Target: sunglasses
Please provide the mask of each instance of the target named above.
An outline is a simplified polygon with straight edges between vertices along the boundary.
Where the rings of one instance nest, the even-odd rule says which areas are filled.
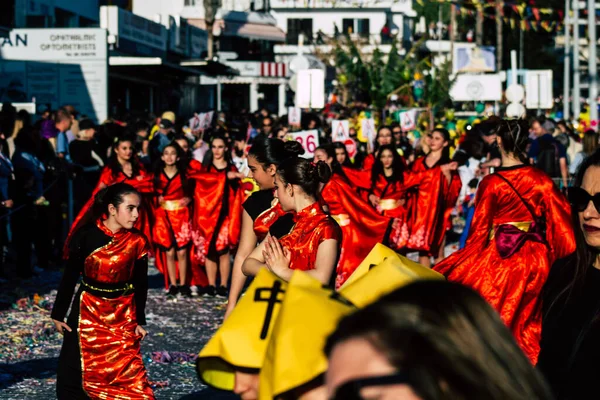
[[[592,201],[596,210],[600,212],[600,193],[595,194],[594,196],[590,195],[587,191],[579,187],[571,187],[568,191],[568,198],[570,203],[575,207],[578,212],[583,212],[588,206],[590,201]]]
[[[336,391],[334,396],[329,399],[332,400],[364,400],[360,393],[363,388],[377,386],[384,386],[398,384],[405,384],[409,382],[408,374],[402,373],[398,373],[392,375],[363,378],[349,381],[341,385]]]

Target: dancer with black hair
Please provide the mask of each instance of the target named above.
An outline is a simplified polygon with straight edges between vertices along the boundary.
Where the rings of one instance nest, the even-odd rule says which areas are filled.
[[[158,196],[155,203],[154,212],[154,221],[152,241],[156,248],[156,267],[165,275],[165,285],[168,289],[167,298],[172,299],[179,294],[185,297],[192,297],[188,277],[188,251],[192,241],[191,230],[191,212],[189,206],[192,200],[190,188],[183,151],[176,142],[172,142],[163,149],[162,155],[154,173],[154,182],[155,192]]]
[[[288,158],[304,154],[304,150],[299,142],[295,141],[286,142],[272,138],[256,138],[249,152],[248,159],[248,164],[250,171],[249,177],[255,181],[260,190],[252,194],[243,204],[243,210],[240,242],[234,260],[229,297],[225,318],[232,312],[240,296],[246,281],[246,277],[242,271],[242,265],[246,259],[256,247],[258,243],[263,241],[269,232],[270,227],[277,221],[281,219],[278,223],[279,231],[271,234],[278,238],[290,231],[294,224],[292,213],[286,213],[281,207],[273,192],[275,176],[278,165]]]
[[[242,193],[240,181],[243,177],[232,163],[225,138],[221,136],[213,136],[210,142],[210,148],[203,160],[203,168],[201,172],[190,173],[189,177],[195,180],[195,186],[193,198],[192,237],[194,243],[192,253],[192,280],[200,280],[203,273],[199,266],[205,265],[208,284],[203,293],[212,296],[227,297],[227,289],[230,272],[230,250],[236,248],[239,243],[242,212]],[[217,275],[221,275],[218,289],[217,286]]]
[[[145,308],[147,296],[148,244],[146,237],[134,227],[140,215],[141,196],[133,187],[124,183],[118,183],[100,190],[95,196],[93,207],[95,221],[78,228],[74,233],[70,243],[68,261],[60,284],[51,316],[57,329],[64,337],[57,373],[57,399],[120,398],[155,399],[148,380],[140,349],[140,342],[147,334],[145,328]],[[83,278],[74,300],[73,295],[80,274]],[[64,323],[71,302],[71,312]]]
[[[334,219],[324,213],[318,200],[318,196],[321,184],[327,183],[331,177],[331,170],[325,162],[320,161],[315,163],[300,157],[287,158],[280,164],[275,175],[275,192],[284,211],[295,211],[295,224],[290,233],[278,239],[269,234],[245,261],[242,267],[243,272],[248,276],[255,276],[261,268],[267,268],[281,279],[289,281],[294,270],[305,271],[325,285],[333,286],[335,279],[335,268],[339,255],[339,248],[341,241],[341,231]]]
[[[419,252],[419,261],[422,265],[431,266],[431,257],[435,258],[436,262],[443,259],[444,244],[446,232],[451,226],[450,215],[452,210],[456,204],[462,184],[458,173],[454,170],[445,170],[442,177],[428,185],[420,185],[418,189],[410,194],[408,207],[410,214],[408,218],[409,222],[410,237],[407,247],[411,250]],[[449,146],[450,142],[450,134],[446,129],[436,128],[429,136],[429,142],[430,152],[426,155],[417,159],[410,168],[413,173],[424,172],[433,168],[451,163]]]
[[[499,126],[496,139],[502,156],[502,166],[481,181],[476,196],[475,212],[465,248],[453,254],[433,268],[451,281],[458,282],[477,290],[499,313],[532,363],[536,363],[540,347],[541,323],[541,292],[553,262],[573,252],[575,247],[568,202],[545,173],[528,165],[525,153],[529,129],[527,122],[522,120],[503,121]]]
[[[134,152],[134,140],[127,136],[115,138],[112,147],[112,151],[107,165],[103,168],[98,182],[92,194],[92,196],[81,210],[71,226],[64,248],[64,255],[67,256],[69,243],[74,231],[89,221],[92,217],[92,208],[94,201],[94,196],[101,190],[116,183],[126,183],[132,186],[141,193],[151,194],[154,190],[152,182],[151,175],[148,175]],[[136,228],[143,232],[147,238],[151,238],[150,217],[147,211],[151,208],[149,203],[142,197],[142,204],[139,217],[136,221]]]

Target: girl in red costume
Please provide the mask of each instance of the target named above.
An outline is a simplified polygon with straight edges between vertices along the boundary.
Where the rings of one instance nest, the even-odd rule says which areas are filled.
[[[140,342],[146,336],[145,325],[145,309],[147,294],[148,244],[145,236],[133,227],[138,220],[141,200],[139,193],[132,186],[122,183],[118,183],[98,191],[93,206],[97,221],[83,226],[75,232],[70,243],[68,262],[60,284],[51,316],[57,329],[64,337],[57,373],[57,399],[155,399],[149,384],[140,349]],[[74,299],[73,294],[80,275],[84,278]],[[65,324],[64,320],[72,300],[71,312]]]
[[[154,189],[151,178],[146,172],[134,152],[134,140],[128,137],[116,138],[112,146],[112,152],[107,165],[102,171],[100,178],[96,187],[93,192],[92,196],[76,217],[67,238],[64,249],[68,252],[68,245],[71,237],[76,230],[90,219],[95,194],[100,190],[116,183],[126,183],[132,186],[142,193],[152,193]],[[142,204],[139,217],[136,221],[135,227],[144,233],[148,238],[151,237],[150,222],[148,213],[149,205],[142,197]]]
[[[375,142],[375,147],[372,153],[368,154],[365,158],[363,162],[363,171],[370,171],[375,163],[377,157],[381,146],[393,144],[392,143],[393,138],[391,129],[387,126],[381,126],[378,130],[376,135]]]
[[[158,196],[154,210],[153,242],[157,249],[156,259],[158,268],[165,276],[165,284],[169,283],[167,297],[173,299],[178,293],[185,297],[192,297],[187,277],[188,265],[188,250],[191,243],[191,215],[189,205],[191,201],[185,162],[183,158],[183,151],[175,141],[164,148],[154,176],[155,192]]]
[[[214,136],[210,143],[210,149],[203,158],[203,171],[189,175],[195,180],[194,201],[194,209],[192,238],[194,243],[192,272],[194,276],[200,274],[198,265],[205,265],[209,285],[205,290],[205,294],[212,296],[218,295],[223,297],[227,296],[227,287],[230,270],[230,249],[237,246],[240,235],[242,203],[242,192],[239,179],[243,178],[232,163],[225,139],[220,136]],[[216,289],[217,272],[220,272],[220,286]]]
[[[315,161],[324,161],[331,166],[333,174],[330,180],[322,189],[321,196],[333,218],[337,221],[343,232],[340,257],[337,267],[336,289],[341,287],[377,243],[381,243],[396,249],[402,249],[409,239],[408,230],[404,216],[405,212],[397,212],[398,216],[381,215],[362,198],[358,194],[346,175],[347,169],[340,166],[334,157],[333,149],[329,146],[317,148],[315,152]],[[441,169],[439,168],[420,174],[420,181],[415,178],[405,178],[421,183],[425,183],[441,176]]]
[[[575,247],[568,202],[558,190],[549,177],[539,170],[527,165],[525,152],[529,129],[528,124],[522,120],[503,121],[499,126],[496,140],[502,156],[502,167],[482,180],[477,191],[475,212],[465,248],[453,254],[433,268],[451,280],[476,289],[498,312],[534,365],[537,361],[541,329],[541,291],[553,262],[573,252]]]
[[[339,246],[341,239],[341,230],[335,221],[324,213],[317,199],[320,185],[328,182],[331,176],[331,170],[325,162],[313,163],[303,158],[295,157],[286,160],[279,165],[275,178],[276,195],[284,211],[295,211],[294,219],[296,223],[292,231],[279,240],[270,235],[256,248],[245,261],[242,267],[246,275],[256,275],[260,268],[267,268],[281,279],[289,281],[294,270],[303,270],[326,285],[332,285],[335,277],[335,268],[339,253]]]
[[[431,266],[431,256],[439,260],[443,258],[445,232],[451,227],[450,214],[457,201],[461,187],[460,177],[456,171],[445,169],[444,176],[428,185],[420,185],[417,191],[411,193],[409,201],[409,223],[410,237],[407,247],[412,250],[419,252],[419,262],[425,266]],[[438,166],[450,164],[449,147],[450,136],[448,131],[444,129],[435,129],[429,136],[430,151],[426,156],[418,158],[412,166],[411,171],[415,173],[424,172]]]
[[[276,237],[280,237],[290,231],[293,226],[293,214],[284,212],[273,192],[275,175],[278,165],[288,158],[304,154],[304,150],[298,141],[284,142],[278,139],[266,138],[256,138],[253,143],[248,156],[248,163],[250,171],[249,177],[253,178],[261,190],[252,194],[244,203],[242,220],[241,237],[234,261],[228,303],[225,318],[233,311],[246,281],[246,277],[242,271],[242,264],[254,249],[258,243],[263,241],[275,221],[285,216],[278,224],[282,229],[278,232],[271,233]]]

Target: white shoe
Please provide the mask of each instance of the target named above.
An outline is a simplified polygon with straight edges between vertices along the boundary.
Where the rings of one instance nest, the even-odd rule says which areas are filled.
[[[192,296],[197,297],[199,295],[199,291],[197,286],[195,285],[191,286],[190,288],[192,295]]]

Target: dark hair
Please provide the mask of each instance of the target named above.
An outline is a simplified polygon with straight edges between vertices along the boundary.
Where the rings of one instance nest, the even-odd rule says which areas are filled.
[[[439,161],[438,160],[438,165],[442,165],[451,162],[450,155],[450,134],[448,130],[444,128],[434,128],[431,133],[437,132],[441,134],[443,137],[445,142],[448,142],[448,146],[444,146],[442,150],[442,155]]]
[[[398,153],[396,147],[393,145],[384,145],[379,148],[378,154],[372,168],[371,179],[372,188],[373,186],[374,188],[380,175],[384,173],[384,169],[383,164],[381,161],[381,156],[384,150],[388,150],[391,151],[393,159],[392,166],[392,171],[391,182],[404,182],[404,175],[405,166],[403,161],[401,157]]]
[[[599,146],[598,140],[599,136],[597,132],[591,129],[584,132],[583,141],[583,152],[585,156],[589,156],[594,153],[594,152]]]
[[[215,167],[213,165],[213,160],[212,143],[216,140],[222,140],[226,148],[229,149],[229,143],[227,139],[223,136],[219,134],[214,134],[210,139],[209,144],[208,142],[209,148],[203,158],[203,162],[202,163],[205,168],[209,170]],[[231,155],[230,151],[226,150],[224,153],[224,158],[228,165],[232,165]]]
[[[123,136],[119,137],[116,137],[112,145],[112,149],[111,154],[109,158],[108,165],[112,173],[113,177],[117,177],[119,173],[123,171],[122,167],[117,158],[116,151],[120,144],[126,142],[130,142],[133,148],[136,141],[132,137],[128,136]],[[137,155],[135,151],[133,151],[130,161],[132,168],[132,177],[137,177],[140,173],[140,164],[138,160]]]
[[[379,137],[382,130],[387,129],[389,130],[391,135],[392,135],[392,141],[393,139],[393,129],[390,127],[386,125],[383,125],[379,127],[376,134],[374,148],[374,153],[375,153],[379,150],[379,146],[380,146],[378,142]]]
[[[517,119],[513,120],[505,120],[497,126],[497,134],[502,140],[502,147],[506,153],[511,153],[521,161],[527,165],[529,162],[526,152],[526,148],[529,138],[529,125],[525,119]]]
[[[41,150],[42,143],[42,139],[40,135],[39,130],[31,126],[24,126],[17,134],[14,140],[15,147],[19,148],[22,151],[33,155],[38,156]]]
[[[288,158],[296,156],[303,155],[305,151],[301,144],[296,141],[283,141],[278,139],[262,137],[256,137],[248,154],[253,156],[256,160],[265,170],[271,165],[279,166],[282,162]]]
[[[353,338],[363,338],[387,358],[390,363],[401,372],[407,374],[411,388],[424,400],[443,399],[489,399],[496,400],[513,399],[552,399],[551,393],[541,376],[532,366],[495,310],[473,290],[460,284],[443,281],[424,280],[416,282],[392,292],[372,304],[341,320],[336,330],[327,341],[325,351],[329,357],[336,345]]]
[[[277,173],[284,183],[296,185],[300,186],[306,194],[315,197],[318,195],[320,183],[327,183],[331,177],[332,173],[330,168],[325,162],[321,161],[314,163],[307,159],[299,157],[291,157],[282,162],[277,169]]]
[[[475,178],[472,178],[468,183],[468,187],[472,189],[476,189],[478,187],[479,183],[479,179]]]
[[[124,183],[117,183],[106,187],[99,191],[95,196],[92,210],[93,212],[94,218],[101,218],[107,214],[108,206],[112,204],[115,208],[124,202],[124,196],[131,194],[135,194],[140,196],[138,191],[131,185]]]
[[[565,296],[567,300],[580,291],[585,281],[588,270],[593,267],[593,265],[600,252],[587,244],[584,233],[581,227],[579,219],[579,211],[575,205],[571,203],[571,216],[576,246],[575,252],[569,257],[573,260],[568,264],[569,268],[564,273],[564,279],[555,279],[556,284],[561,286],[560,288],[554,287],[545,287],[544,291],[550,295],[551,300],[547,309],[546,314],[557,304],[559,299]],[[578,169],[574,179],[573,186],[577,188],[581,187],[585,174],[590,167],[600,167],[600,148],[584,160]]]
[[[57,123],[61,122],[65,120],[70,120],[72,117],[71,113],[64,108],[60,108],[55,114],[55,123]]]
[[[164,152],[168,147],[174,148],[177,154],[178,160],[175,165],[180,176],[181,181],[183,189],[187,196],[189,191],[188,182],[186,173],[188,164],[188,161],[184,152],[180,145],[174,140],[166,146],[165,146],[161,155],[165,153]],[[153,172],[154,170],[154,175],[153,179],[154,187],[157,192],[160,186],[160,177],[164,172],[165,164],[162,158],[157,159],[154,165]],[[163,193],[161,192],[158,194],[163,195]]]
[[[342,166],[352,168],[353,166],[351,161],[346,147],[344,143],[340,142],[332,142],[331,146],[333,150],[333,157],[337,162],[337,158],[335,150],[338,149],[342,149],[344,152],[346,157],[344,163],[341,164]]]

